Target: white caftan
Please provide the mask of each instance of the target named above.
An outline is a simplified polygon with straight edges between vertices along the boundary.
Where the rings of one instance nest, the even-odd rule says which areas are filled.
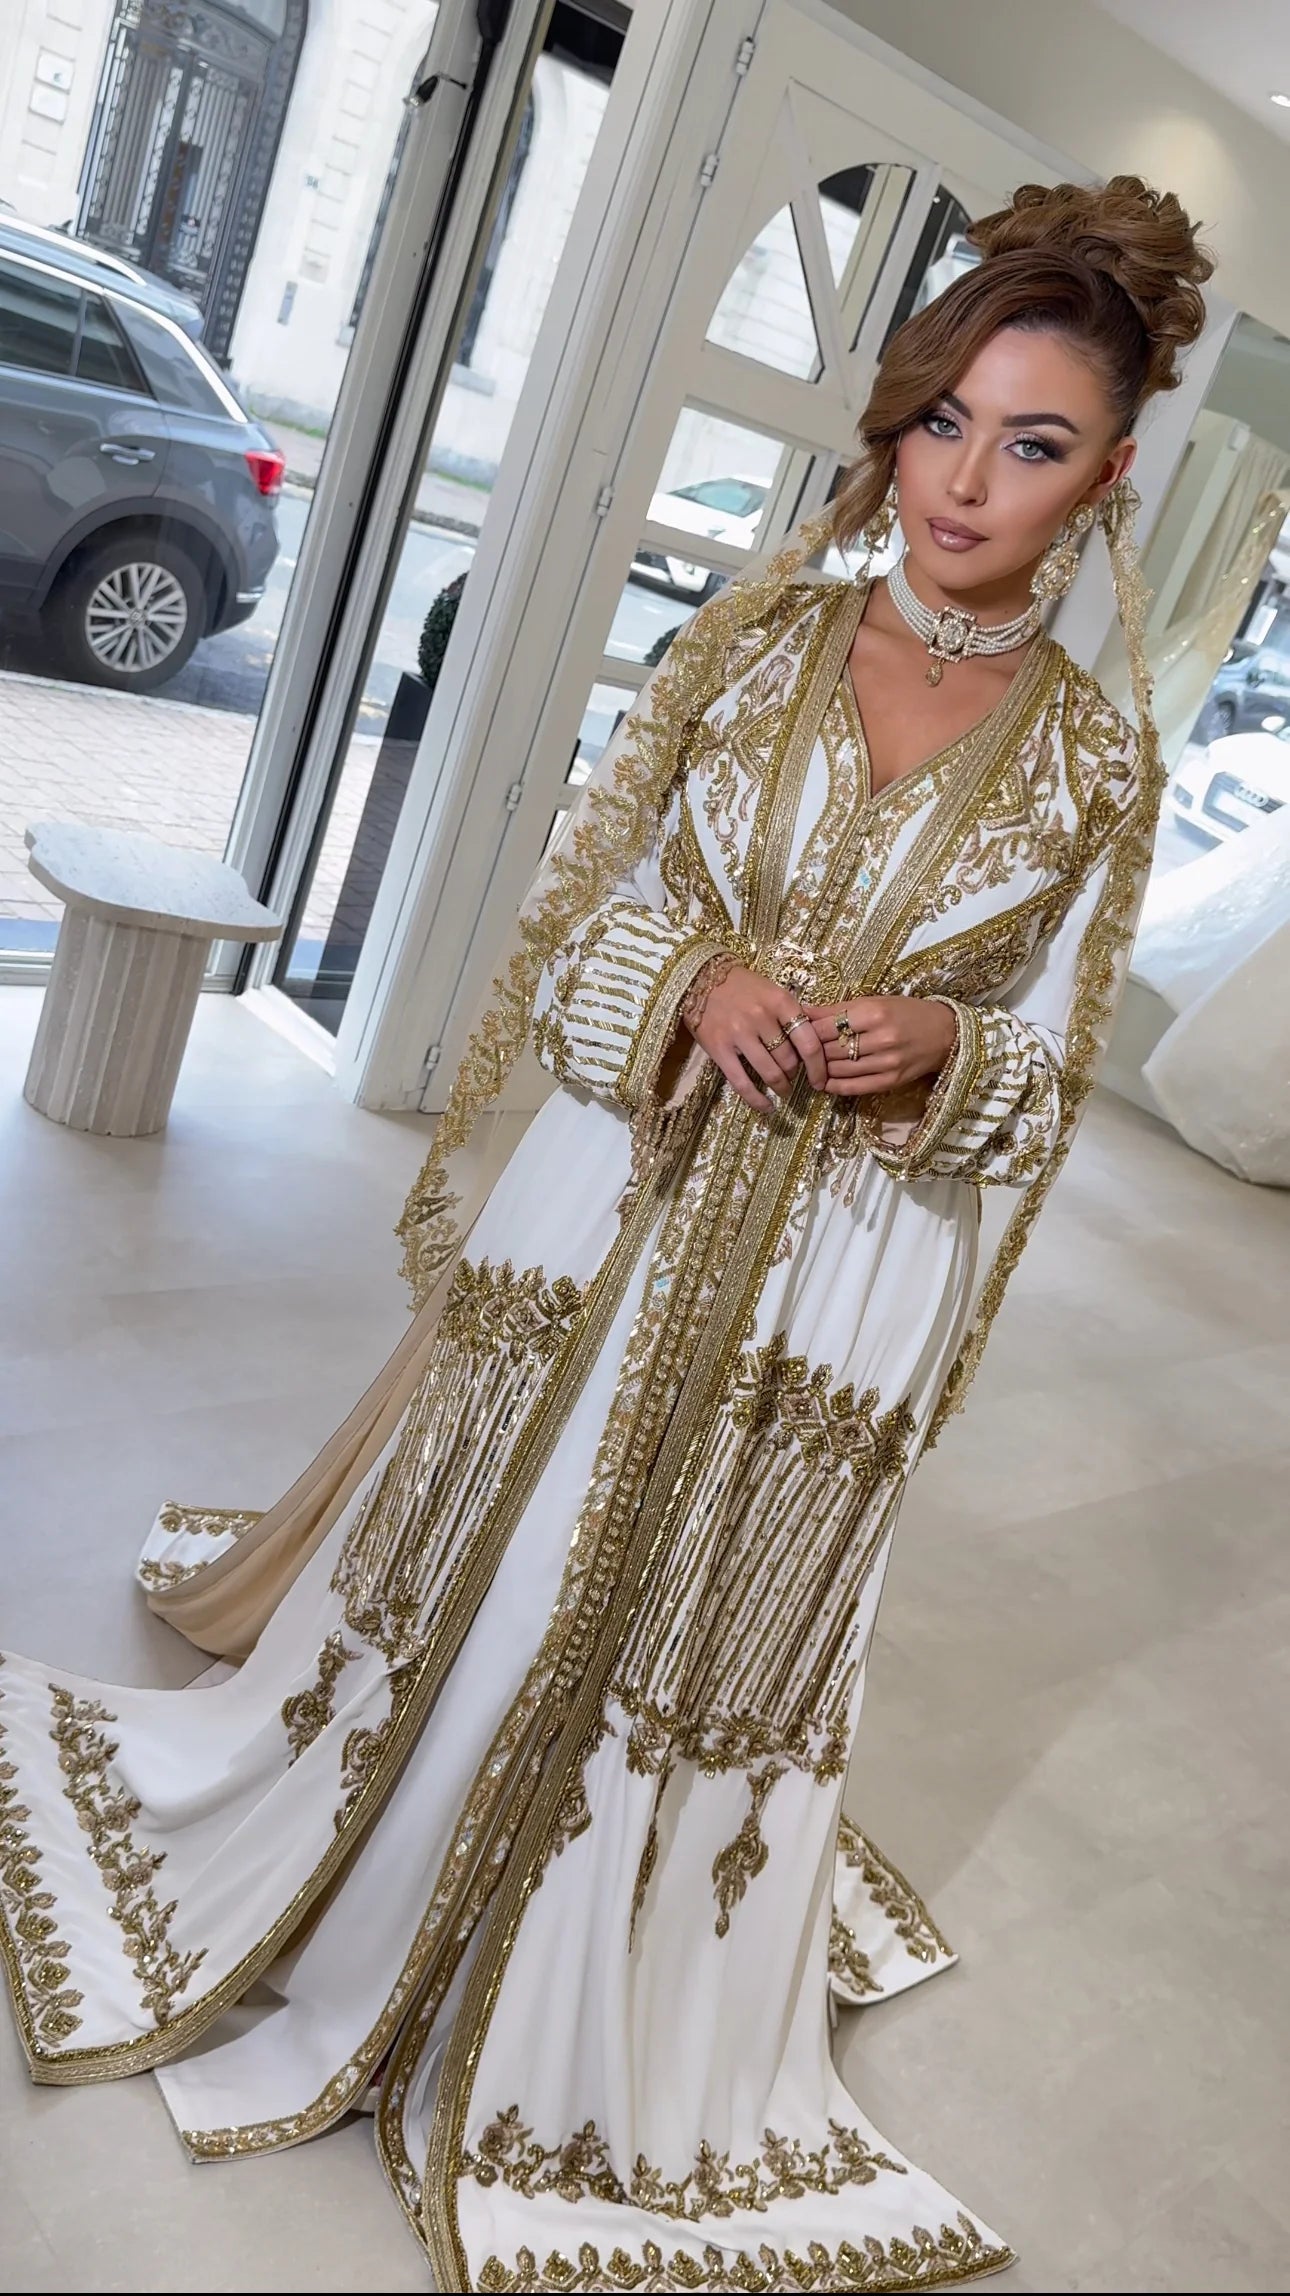
[[[719,684],[697,698],[652,849],[549,955],[538,994],[534,1041],[561,1085],[529,1129],[472,1231],[424,1365],[379,1458],[230,1677],[179,1693],[107,1688],[13,1656],[0,1668],[0,1904],[13,1999],[37,2079],[75,2083],[152,2067],[195,2159],[271,2150],[313,2136],[358,2102],[383,2064],[377,2139],[391,2183],[445,2290],[893,2289],[963,2281],[1011,2261],[1001,2240],[877,2135],[832,2069],[826,1996],[869,2002],[946,1965],[951,1953],[904,1879],[839,1814],[895,1515],[961,1340],[973,1282],[980,1184],[1033,1182],[1062,1140],[1111,1009],[1149,808],[1132,731],[1058,648],[1042,638],[987,724],[875,798],[846,670],[855,595],[800,581],[756,625],[732,616]],[[683,994],[716,947],[736,947],[818,996],[869,988],[946,995],[959,1009],[959,1048],[914,1131],[806,1089],[771,1119],[751,1111],[697,1058],[666,1113],[650,1097]],[[140,1569],[157,1601],[231,1569],[257,1518],[164,1508]]]

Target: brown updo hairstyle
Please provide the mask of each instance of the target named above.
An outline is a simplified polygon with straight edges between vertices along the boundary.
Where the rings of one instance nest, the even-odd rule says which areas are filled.
[[[863,456],[846,474],[833,504],[835,538],[842,546],[853,542],[878,512],[893,481],[898,440],[951,390],[992,336],[1005,327],[1062,334],[1102,373],[1123,436],[1129,432],[1146,398],[1178,384],[1177,355],[1198,339],[1206,311],[1200,289],[1215,268],[1176,196],[1152,191],[1140,178],[1122,174],[1101,187],[1023,185],[1006,208],[972,223],[966,235],[984,259],[898,329],[884,353],[859,430]]]

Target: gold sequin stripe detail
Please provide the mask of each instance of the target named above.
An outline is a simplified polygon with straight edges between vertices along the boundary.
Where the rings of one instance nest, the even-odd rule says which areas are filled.
[[[551,1622],[528,1675],[479,1770],[462,1813],[453,1878],[459,1890],[437,1925],[446,1949],[423,1975],[421,1998],[407,2020],[384,2080],[377,2120],[377,2145],[386,2175],[420,2239],[420,2187],[404,2145],[402,2117],[405,2088],[466,1946],[503,1875],[507,1851],[536,1785],[542,1759],[566,1717],[607,1592],[621,1566],[622,1552],[675,1390],[668,1368],[677,1351],[676,1330],[692,1332],[703,1309],[695,1290],[714,1253],[713,1226],[724,1220],[728,1245],[740,1232],[739,1170],[751,1137],[765,1153],[766,1136],[745,1104],[732,1095],[721,1102],[699,1154],[710,1158],[693,1205],[694,1173],[675,1198],[650,1265],[655,1272],[674,1255],[671,1274],[652,1274],[629,1344],[620,1389],[630,1384],[626,1371],[635,1352],[636,1408],[625,1412],[621,1432],[608,1421]],[[571,1800],[567,1791],[554,1821],[558,1833]],[[607,1476],[612,1476],[606,1498],[599,1495]]]
[[[79,2029],[83,2021],[76,2013],[85,1996],[72,1986],[68,1942],[60,1936],[55,1893],[42,1885],[40,1850],[26,1829],[32,1813],[18,1798],[18,1767],[6,1759],[6,1728],[0,1714],[0,1947],[5,1959],[15,2000],[22,1994],[39,2037],[57,2047]]]
[[[688,1475],[697,1439],[730,1370],[800,1180],[814,1149],[821,1110],[801,1071],[782,1114],[765,1123],[765,1158],[730,1259],[698,1333],[682,1389],[649,1469],[624,1555],[602,1615],[588,1618],[590,1647],[583,1653],[571,1643],[565,1663],[580,1664],[577,1691],[567,1720],[519,1828],[501,1882],[488,1936],[470,1974],[438,2083],[428,2151],[423,2203],[425,2236],[443,2286],[469,2288],[469,2268],[458,2224],[455,2192],[478,2060],[529,1897],[545,1863],[549,1842],[573,1769],[580,1766],[597,1727],[612,1661],[633,1621],[656,1553],[674,1515],[689,1503]],[[752,1114],[737,1100],[741,1118]]]
[[[827,1364],[811,1372],[804,1357],[788,1356],[783,1336],[740,1356],[728,1422],[706,1446],[694,1497],[694,1517],[703,1534],[688,1533],[624,1653],[620,1681],[629,1695],[677,1718],[727,1716],[732,1744],[740,1743],[742,1716],[779,1749],[799,1748],[792,1758],[822,1778],[842,1774],[853,1657],[845,1661],[857,1602],[873,1558],[872,1527],[886,1524],[891,1488],[904,1482],[916,1426],[906,1401],[882,1411],[876,1388],[857,1397],[851,1384],[834,1386]]]
[[[699,935],[678,948],[664,966],[654,984],[627,1055],[618,1088],[618,1097],[631,1110],[637,1110],[651,1094],[661,1065],[676,1034],[682,1003],[693,982],[712,958],[727,953],[723,942]]]
[[[691,2296],[698,2290],[714,2296],[814,2296],[814,2292],[888,2292],[921,2290],[960,2284],[1003,2270],[1017,2260],[1010,2248],[986,2243],[972,2220],[960,2211],[957,2226],[942,2225],[938,2234],[916,2226],[908,2239],[896,2236],[887,2245],[871,2237],[861,2250],[846,2242],[835,2251],[813,2241],[801,2252],[762,2244],[752,2251],[706,2246],[700,2255],[676,2249],[670,2257],[652,2240],[634,2252],[618,2246],[606,2255],[589,2242],[579,2246],[575,2260],[554,2249],[541,2266],[533,2249],[519,2249],[513,2269],[494,2256],[485,2263],[476,2287],[487,2296],[629,2296]]]
[[[814,2194],[833,2196],[850,2187],[872,2185],[883,2172],[906,2177],[908,2166],[869,2145],[859,2130],[830,2119],[826,2141],[816,2148],[766,2129],[763,2151],[738,2164],[705,2140],[700,2145],[692,2168],[683,2179],[669,2180],[640,2155],[633,2166],[630,2184],[625,2186],[613,2168],[608,2143],[592,2120],[548,2148],[535,2139],[516,2104],[504,2110],[481,2133],[477,2151],[466,2156],[462,2170],[486,2188],[500,2183],[530,2201],[552,2193],[571,2205],[589,2198],[691,2223],[741,2212],[763,2213],[776,2204]]]
[[[824,799],[806,836],[788,884],[778,926],[780,938],[792,938],[800,914],[810,914],[830,876],[838,845],[856,818],[859,802],[858,755],[841,699],[841,690],[846,681],[845,667],[823,713],[819,728],[819,743],[824,755],[826,782]]]
[[[864,593],[848,583],[823,603],[816,629],[811,634],[789,706],[756,805],[744,873],[743,931],[760,951],[773,943],[787,873],[791,844],[808,766],[822,719],[847,658],[863,608]]]
[[[858,1872],[872,1900],[893,1925],[910,1957],[924,1964],[955,1957],[955,1951],[937,1925],[926,1904],[899,1870],[845,1814],[839,1821],[838,1850],[845,1864]]]
[[[1107,882],[1080,945],[1061,1085],[1065,1116],[1061,1134],[1039,1176],[1031,1182],[1009,1221],[974,1306],[970,1327],[942,1388],[923,1448],[932,1448],[949,1417],[961,1409],[1010,1280],[1044,1202],[1066,1159],[1082,1102],[1092,1088],[1097,1063],[1115,1011],[1123,961],[1127,960],[1153,847],[1163,785],[1163,770],[1153,770],[1139,799],[1112,840],[1107,857]]]
[[[44,2049],[31,2016],[19,1966],[4,1924],[0,1928],[19,2027],[35,2081],[54,2086],[118,2078],[166,2061],[194,2042],[263,1972],[345,1864],[357,1840],[383,1804],[457,1656],[510,1537],[602,1347],[670,1182],[661,1170],[648,1181],[588,1290],[584,1319],[567,1338],[542,1396],[518,1437],[511,1463],[451,1594],[441,1608],[388,1739],[384,1758],[364,1781],[318,1863],[265,1934],[207,1994],[177,2013],[165,2030],[97,2048],[53,2053]]]
[[[541,1267],[516,1273],[508,1260],[495,1269],[484,1259],[476,1268],[463,1259],[458,1265],[441,1319],[438,1342],[404,1417],[395,1450],[379,1481],[370,1488],[342,1548],[330,1584],[343,1601],[345,1623],[356,1636],[382,1652],[391,1668],[415,1664],[423,1648],[425,1619],[451,1598],[481,1521],[504,1478],[513,1441],[565,1339],[583,1316],[583,1290],[568,1277],[548,1283]]]

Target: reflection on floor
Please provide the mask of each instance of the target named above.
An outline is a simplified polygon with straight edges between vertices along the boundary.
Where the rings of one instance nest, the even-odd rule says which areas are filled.
[[[1284,1196],[1242,1188],[1132,1108],[1100,1099],[1017,1284],[971,1406],[921,1473],[900,1529],[850,1799],[858,1816],[926,1894],[964,1961],[932,1987],[840,2025],[842,2066],[878,2125],[1015,2241],[1023,2261],[999,2286],[1024,2290],[1271,2290],[1282,2286],[1290,2217],[1284,2171],[1290,2002],[1278,1976],[1290,1861],[1283,1722],[1290,1679],[1290,1424],[1290,1208]],[[161,1494],[253,1506],[279,1490],[335,1422],[404,1325],[391,1223],[423,1148],[424,1124],[357,1113],[304,1058],[226,1000],[204,999],[169,1134],[160,1142],[93,1142],[46,1124],[18,1098],[37,1007],[31,991],[0,990],[0,1167],[5,1205],[0,1453],[2,1639],[110,1679],[182,1681],[195,1656],[134,1604],[127,1578],[134,1547]],[[7,2022],[0,2029],[0,2288],[54,2290],[426,2290],[429,2278],[383,2189],[365,2121],[292,2154],[215,2170],[186,2166],[147,2078],[107,2090],[27,2090]]]

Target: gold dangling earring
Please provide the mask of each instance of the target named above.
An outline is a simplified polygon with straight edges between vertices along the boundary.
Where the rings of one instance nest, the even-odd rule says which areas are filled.
[[[861,538],[868,561],[872,561],[888,542],[897,520],[898,502],[896,483],[894,477],[887,493],[879,507],[861,531]]]
[[[1032,596],[1040,605],[1058,601],[1069,591],[1079,567],[1079,543],[1095,523],[1097,513],[1091,505],[1082,502],[1073,508],[1037,566],[1031,585]]]

